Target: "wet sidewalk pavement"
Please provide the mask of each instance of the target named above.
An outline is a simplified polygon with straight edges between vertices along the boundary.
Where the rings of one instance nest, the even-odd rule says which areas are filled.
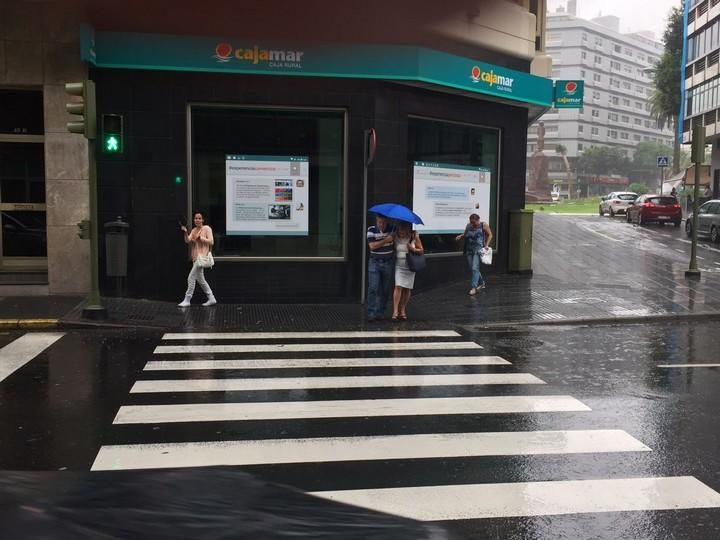
[[[184,309],[177,308],[175,303],[121,298],[104,298],[109,317],[101,326],[127,326],[185,330],[224,330],[295,329],[318,330],[396,325],[417,326],[429,325],[466,326],[608,322],[694,317],[720,317],[720,250],[705,241],[700,241],[699,260],[702,276],[700,280],[686,279],[684,273],[688,266],[690,246],[681,231],[672,227],[635,227],[619,219],[595,216],[567,216],[536,213],[534,227],[534,275],[530,277],[509,275],[487,277],[487,288],[475,296],[468,296],[468,281],[455,282],[426,291],[419,291],[413,296],[408,309],[410,321],[402,323],[387,321],[366,323],[364,306],[353,304],[221,304],[207,309],[199,305]],[[81,305],[61,316],[60,324],[67,326],[94,326],[81,318]],[[0,320],[8,314],[0,311]]]

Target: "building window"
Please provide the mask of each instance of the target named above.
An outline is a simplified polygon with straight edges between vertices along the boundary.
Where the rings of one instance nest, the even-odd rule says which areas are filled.
[[[621,69],[621,65],[620,63],[615,61],[611,61],[610,64],[610,69],[620,71]]]
[[[584,60],[587,58],[587,53],[584,51],[582,51],[581,54],[581,59]]]
[[[643,94],[644,92],[644,90],[642,86],[636,85],[636,92]]]
[[[620,134],[620,138],[624,140],[628,140],[629,138],[629,134],[626,132],[621,132]]]
[[[584,131],[584,126],[582,125],[578,125],[578,133],[583,133]]]
[[[595,127],[592,127],[591,130],[591,135],[594,136],[598,136],[599,134],[599,128]]]
[[[629,123],[630,119],[629,120],[629,116],[625,115],[623,115],[620,117],[620,121],[623,123]]]
[[[602,57],[598,55],[595,55],[594,58],[594,63],[597,64],[602,64]]]
[[[594,118],[599,118],[599,110],[595,109],[592,109],[591,116]]]
[[[581,70],[580,73],[580,78],[583,79],[585,78],[586,74],[585,70]]]
[[[47,256],[45,178],[45,164],[43,100],[43,91],[0,89],[0,207],[2,211],[1,221],[0,265],[5,257],[42,258]]]
[[[609,138],[613,139],[617,139],[617,131],[615,130],[609,130],[608,133]]]
[[[641,102],[635,102],[635,108],[640,110],[643,109],[643,103]]]
[[[624,54],[631,57],[633,56],[633,51],[631,49],[627,48],[624,49]]]
[[[638,134],[634,134],[633,137],[634,140],[637,141],[641,141],[641,136]]]
[[[577,148],[579,152],[582,151],[583,151],[584,147],[582,143],[578,143]]]
[[[601,82],[601,75],[596,73],[596,74],[593,75],[593,80],[596,82]]]
[[[619,103],[619,98],[616,96],[612,96],[611,101],[613,105],[618,105]]]
[[[608,116],[609,120],[617,122],[618,120],[618,114],[616,113],[609,113]]]
[[[620,81],[616,79],[611,79],[610,81],[610,85],[615,88],[619,88],[620,86]]]
[[[623,71],[626,73],[631,74],[633,70],[632,71],[632,66],[626,65],[623,66]]]
[[[587,35],[586,33],[582,33],[582,41],[585,42],[586,42],[588,38],[587,39]]]
[[[629,99],[623,99],[622,101],[622,105],[625,107],[630,107],[631,104]]]
[[[595,39],[595,45],[598,46],[602,47],[603,45],[603,40],[597,37]]]
[[[491,227],[496,226],[496,215],[499,130],[473,125],[410,117],[408,121],[408,174],[413,175],[413,164],[418,161],[445,164],[453,166],[482,167],[490,170],[489,207],[478,213],[486,214]],[[458,248],[454,240],[456,233],[448,234],[439,234],[423,233],[423,245],[427,253],[456,252]],[[412,185],[412,178],[408,178],[408,185]],[[452,191],[458,188],[448,187]]]
[[[601,96],[600,97],[600,92],[596,91],[593,91],[592,97],[593,95],[593,100],[599,101]]]
[[[631,84],[629,82],[625,81],[622,84],[623,89],[628,90],[632,89],[631,88]]]
[[[622,47],[620,45],[616,44],[615,44],[613,48],[615,53],[621,53],[622,51]]]
[[[213,254],[219,257],[304,258],[327,257],[340,258],[344,256],[345,221],[343,217],[346,161],[345,136],[346,113],[342,110],[313,109],[295,110],[219,106],[191,106],[192,205],[207,212],[206,220],[216,230]],[[273,180],[250,178],[246,184],[238,183],[234,193],[227,193],[225,171],[235,163],[262,161],[264,166],[277,167],[279,177]],[[233,216],[231,224],[226,221],[228,215]]]
[[[634,124],[638,126],[641,126],[642,124],[642,120],[639,118],[635,118],[634,120]]]

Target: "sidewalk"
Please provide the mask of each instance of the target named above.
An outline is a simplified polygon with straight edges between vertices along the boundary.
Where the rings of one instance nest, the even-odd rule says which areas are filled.
[[[186,309],[177,308],[175,303],[133,299],[107,298],[103,300],[109,319],[101,323],[82,320],[80,297],[0,298],[0,319],[20,321],[47,319],[65,327],[134,327],[184,331],[275,330],[333,330],[357,328],[486,326],[529,324],[578,324],[720,317],[720,254],[715,262],[708,259],[701,281],[686,280],[687,257],[676,249],[669,249],[655,231],[622,226],[607,220],[553,216],[535,214],[534,277],[521,277],[509,275],[488,277],[487,288],[475,296],[468,296],[469,283],[464,280],[414,294],[408,309],[410,320],[402,323],[387,321],[366,323],[364,306],[356,304],[222,304],[209,308],[196,305]]]

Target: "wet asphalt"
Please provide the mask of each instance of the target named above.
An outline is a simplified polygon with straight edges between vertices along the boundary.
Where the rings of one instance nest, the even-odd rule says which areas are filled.
[[[461,335],[449,341],[471,341],[484,347],[480,354],[501,356],[512,364],[492,366],[451,365],[326,368],[242,369],[151,372],[142,370],[162,341],[163,332],[132,330],[73,330],[0,383],[0,469],[36,471],[89,471],[102,445],[400,434],[606,429],[623,430],[650,448],[649,452],[493,456],[257,465],[239,467],[257,477],[309,491],[445,485],[683,476],[691,476],[720,492],[720,368],[663,368],[664,364],[720,363],[720,333],[716,319],[655,322],[537,326],[511,325],[495,328],[446,320],[414,322],[412,329],[455,329]],[[441,397],[567,395],[582,401],[591,411],[495,414],[472,414],[124,424],[112,424],[120,406],[139,405],[343,400]],[[670,538],[711,539],[720,538],[720,508],[681,510],[612,512],[477,519],[439,522],[448,530],[464,538],[571,539]],[[529,373],[543,380],[545,385],[476,385],[376,388],[346,388],[205,392],[129,393],[134,382],[173,379],[306,377],[481,373]],[[599,275],[606,284],[608,270],[623,266],[636,284],[644,267],[673,276],[683,268],[684,233],[676,228],[638,229],[615,218],[576,218],[574,228],[592,229],[587,240],[606,254],[594,262],[583,256],[584,276],[570,266],[564,279],[573,286]],[[312,351],[301,353],[181,353],[172,360],[221,359],[317,358],[324,355]],[[469,354],[461,351],[380,352],[337,352],[334,357],[370,358]],[[702,268],[712,276],[720,266],[720,253],[710,243],[700,250]],[[368,338],[321,340],[328,343],[389,343],[434,339]],[[557,262],[537,260],[537,274],[556,273]],[[250,340],[243,343],[302,343],[302,339],[282,338],[270,340]],[[0,348],[23,335],[18,331],[0,334]],[[207,344],[202,340],[187,340],[181,344]],[[658,287],[648,283],[648,293]],[[634,261],[627,251],[637,252]]]

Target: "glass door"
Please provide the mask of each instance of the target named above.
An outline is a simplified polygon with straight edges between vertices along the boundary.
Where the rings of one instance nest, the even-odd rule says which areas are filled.
[[[20,272],[47,269],[47,244],[44,145],[43,97],[41,90],[0,89],[0,271]]]

